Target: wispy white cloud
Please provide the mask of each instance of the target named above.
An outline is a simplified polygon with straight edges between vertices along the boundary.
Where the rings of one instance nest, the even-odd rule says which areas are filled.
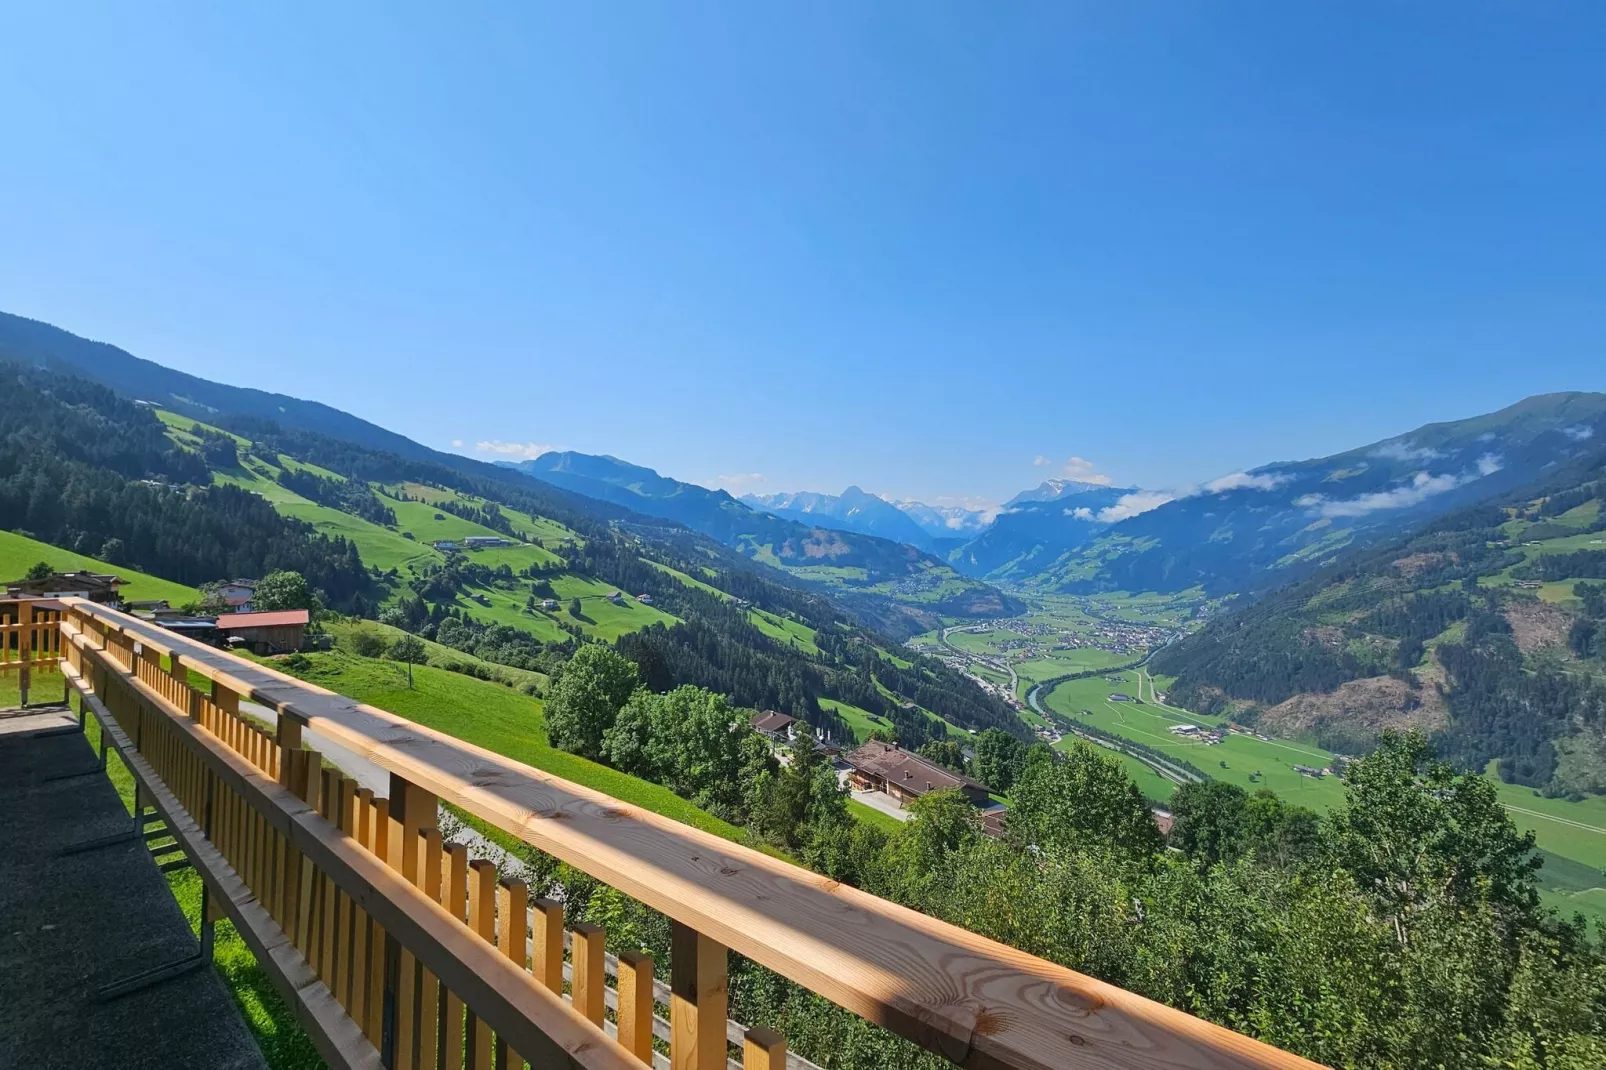
[[[1112,481],[1111,477],[1099,471],[1095,463],[1085,458],[1074,455],[1059,463],[1045,455],[1038,454],[1033,461],[1035,467],[1057,467],[1060,476],[1081,482],[1102,485],[1110,485]]]
[[[545,453],[557,451],[560,447],[551,444],[531,442],[521,443],[496,440],[484,440],[476,442],[474,449],[478,452],[527,459],[533,459]],[[460,446],[461,441],[453,444]]]
[[[1093,513],[1091,509],[1087,507],[1077,507],[1077,508],[1064,510],[1065,514],[1081,520],[1093,520]]]
[[[1161,491],[1139,491],[1122,496],[1114,505],[1100,509],[1096,516],[1100,522],[1113,524],[1152,510],[1176,499],[1176,495]]]
[[[1333,518],[1348,518],[1364,516],[1375,512],[1413,507],[1429,499],[1500,471],[1503,466],[1500,456],[1490,453],[1481,456],[1476,463],[1476,472],[1430,474],[1425,471],[1418,472],[1408,481],[1390,489],[1368,493],[1349,499],[1333,500],[1318,494],[1308,494],[1296,499],[1295,505],[1313,508],[1323,516]]]
[[[764,483],[766,478],[764,474],[757,472],[721,474],[715,477],[714,486],[735,494],[749,491]]]
[[[1577,425],[1563,429],[1563,433],[1574,441],[1585,441],[1591,438],[1594,434],[1594,428],[1587,425]]]
[[[1443,457],[1444,453],[1429,447],[1417,447],[1402,439],[1397,439],[1380,445],[1371,452],[1374,457],[1405,462],[1423,462]]]
[[[1252,473],[1240,471],[1206,482],[1201,488],[1203,492],[1217,494],[1232,490],[1249,489],[1264,491],[1273,490],[1289,482],[1292,478],[1290,474],[1268,472]]]
[[[456,449],[464,448],[464,441],[460,439],[454,439],[451,443],[452,447]]]

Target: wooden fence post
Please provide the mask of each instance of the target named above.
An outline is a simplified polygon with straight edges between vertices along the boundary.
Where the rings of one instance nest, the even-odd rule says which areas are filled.
[[[672,922],[671,999],[671,1070],[723,1070],[726,1061],[727,979],[727,949],[716,941],[679,922]]]
[[[653,1053],[654,961],[651,955],[638,951],[624,951],[618,957],[617,981],[618,985],[618,1042],[634,1056],[651,1066]]]
[[[587,1019],[600,1026],[604,1018],[604,951],[605,935],[603,927],[590,923],[581,923],[573,926],[571,956],[573,969],[572,978],[572,1005]]]

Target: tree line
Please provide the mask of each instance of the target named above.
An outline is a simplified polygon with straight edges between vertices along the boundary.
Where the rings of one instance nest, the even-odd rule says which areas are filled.
[[[1009,789],[1012,802],[1003,839],[983,835],[976,811],[955,792],[936,792],[911,805],[912,819],[890,835],[844,816],[842,794],[805,737],[785,767],[768,760],[736,711],[696,687],[654,696],[641,691],[626,662],[592,666],[610,655],[581,653],[566,670],[547,705],[552,740],[672,787],[824,874],[1332,1066],[1370,1068],[1503,1066],[1581,1070],[1606,1064],[1606,959],[1580,919],[1562,920],[1540,908],[1533,837],[1515,830],[1489,781],[1435,758],[1425,738],[1385,734],[1375,752],[1350,766],[1344,804],[1325,818],[1265,792],[1210,781],[1181,787],[1172,800],[1175,828],[1163,839],[1138,791],[1115,758],[1079,742],[1064,755],[993,732],[978,738],[973,770]],[[762,968],[734,959],[731,974],[732,1016],[782,1029],[798,1052],[842,1070],[948,1065]],[[605,921],[612,949],[669,952],[667,918],[521,844],[535,890],[564,899],[571,921]],[[754,789],[738,798],[727,784],[738,780]]]
[[[382,591],[348,540],[317,535],[310,525],[281,515],[261,497],[232,486],[213,486],[204,460],[172,443],[155,414],[87,381],[0,362],[0,512],[9,527],[49,543],[193,586],[231,576],[259,577],[279,569],[299,572],[317,589],[324,604],[349,612],[372,614]]]

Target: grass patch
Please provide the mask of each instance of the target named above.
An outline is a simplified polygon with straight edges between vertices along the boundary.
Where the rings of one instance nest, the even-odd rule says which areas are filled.
[[[861,743],[868,739],[872,731],[879,728],[889,730],[893,729],[891,722],[857,706],[837,700],[822,697],[817,700],[822,708],[836,713],[844,720],[855,735],[855,741]]]
[[[1112,682],[1101,676],[1062,683],[1041,700],[1049,708],[1076,721],[1142,743],[1169,756],[1192,763],[1214,779],[1236,784],[1252,792],[1263,787],[1273,790],[1284,799],[1325,813],[1344,799],[1342,784],[1335,777],[1311,778],[1294,771],[1294,765],[1326,767],[1332,759],[1331,753],[1309,745],[1278,740],[1269,741],[1234,733],[1215,746],[1183,739],[1169,733],[1170,726],[1187,723],[1215,726],[1221,719],[1203,717],[1152,702],[1111,702],[1108,697],[1113,691],[1137,696],[1140,683],[1137,671],[1129,670],[1120,674],[1121,682]]]
[[[748,619],[759,631],[775,641],[801,651],[811,656],[818,656],[820,652],[815,640],[816,631],[808,626],[773,613],[758,609],[749,609]]]
[[[443,668],[452,664],[467,664],[483,668],[494,675],[498,681],[515,688],[532,685],[544,692],[549,682],[548,678],[542,673],[486,661],[474,655],[419,637],[426,650],[428,664]],[[360,633],[369,633],[377,636],[389,647],[405,632],[401,629],[373,621],[348,618],[325,622],[324,627],[344,650],[350,651],[355,636]]]
[[[848,812],[857,820],[865,824],[879,829],[889,835],[896,833],[904,823],[875,808],[851,798],[847,802]]]
[[[414,666],[415,688],[408,690],[405,666],[392,662],[359,658],[341,651],[308,655],[308,666],[297,671],[280,664],[276,666],[306,680],[632,804],[736,842],[746,842],[742,830],[698,808],[666,789],[553,747],[548,743],[541,701],[502,686],[429,666]]]
[[[124,598],[135,600],[165,599],[175,606],[199,599],[199,592],[193,588],[146,574],[130,568],[117,566],[12,532],[0,531],[0,580],[20,579],[30,567],[40,561],[45,561],[58,571],[67,572],[84,570],[118,575],[130,582],[120,590]]]

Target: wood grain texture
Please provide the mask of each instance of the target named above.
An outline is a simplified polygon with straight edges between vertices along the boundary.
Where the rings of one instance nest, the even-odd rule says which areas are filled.
[[[671,941],[670,1057],[672,1070],[724,1070],[726,1062],[726,1026],[728,1005],[727,948],[711,938],[679,922],[672,922]]]
[[[755,1027],[746,1031],[743,1041],[743,1070],[783,1070],[786,1066],[786,1041],[780,1034],[763,1027]]]
[[[77,599],[69,603],[104,626],[110,650],[121,639],[149,640],[165,653],[179,652],[191,669],[262,704],[301,719],[309,728],[718,942],[963,1066],[1053,1070],[1068,1066],[1114,1070],[1216,1070],[1240,1067],[1293,1068],[1316,1064],[1131,993],[540,771],[372,707],[168,633],[131,617]]]
[[[605,933],[603,927],[590,923],[579,923],[572,928],[571,956],[573,968],[572,981],[572,1005],[589,1020],[601,1026],[604,1019],[605,975],[604,971]]]
[[[617,965],[618,1040],[622,1046],[647,1065],[652,1065],[652,1055],[654,996],[654,960],[651,955],[638,951],[625,951],[618,956]]]

